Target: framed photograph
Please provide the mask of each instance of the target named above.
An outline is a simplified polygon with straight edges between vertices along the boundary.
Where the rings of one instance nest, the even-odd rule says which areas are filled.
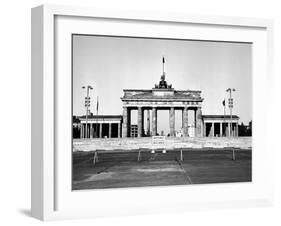
[[[272,40],[273,24],[270,20],[247,18],[162,14],[155,14],[147,12],[110,11],[85,8],[45,5],[32,9],[32,216],[44,220],[184,211],[198,209],[260,206],[269,205],[273,202],[273,185],[271,176],[274,149],[268,141],[270,116],[273,103],[268,97],[272,94]]]

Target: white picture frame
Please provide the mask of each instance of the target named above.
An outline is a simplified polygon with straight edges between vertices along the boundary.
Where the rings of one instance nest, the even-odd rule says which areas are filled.
[[[272,71],[273,53],[273,24],[271,20],[247,18],[171,14],[159,13],[119,11],[111,11],[96,9],[65,6],[45,5],[32,9],[32,187],[31,213],[34,217],[44,220],[137,214],[193,210],[195,209],[247,207],[271,205],[273,201],[273,184],[272,177],[266,176],[273,172],[273,153],[274,149],[268,141],[267,136],[271,127],[266,123],[269,119],[268,109],[273,105],[272,101],[265,99],[260,89],[264,90],[270,95],[273,91],[273,75]],[[253,132],[253,182],[219,185],[172,186],[164,187],[116,189],[78,192],[72,192],[70,187],[71,163],[67,153],[72,142],[68,137],[61,139],[62,128],[66,129],[70,127],[69,117],[65,117],[60,111],[64,107],[69,108],[69,99],[65,100],[66,106],[60,106],[65,95],[71,89],[69,81],[70,46],[61,44],[60,38],[67,43],[69,34],[77,32],[90,32],[97,34],[136,36],[171,37],[209,40],[218,41],[253,42],[253,106],[254,118]],[[188,30],[181,36],[181,31],[178,26]],[[168,27],[171,33],[165,33]],[[59,73],[64,76],[55,76]],[[261,109],[260,102],[263,106],[263,111]]]

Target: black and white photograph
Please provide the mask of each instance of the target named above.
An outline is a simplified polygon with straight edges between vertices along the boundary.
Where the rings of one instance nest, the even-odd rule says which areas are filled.
[[[242,42],[232,42],[136,37],[107,36],[72,34],[72,151],[72,190],[185,185],[219,183],[239,183],[252,182],[252,43]]]

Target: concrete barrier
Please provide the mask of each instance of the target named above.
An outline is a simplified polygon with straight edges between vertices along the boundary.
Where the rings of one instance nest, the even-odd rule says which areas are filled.
[[[252,137],[240,137],[232,138],[216,137],[212,138],[206,137],[197,138],[183,137],[165,137],[165,149],[194,148],[192,149],[212,148],[216,148],[231,147],[245,149],[252,149]],[[152,149],[153,141],[151,137],[146,137],[142,138],[119,138],[97,139],[73,139],[73,151],[83,151],[106,150],[121,150],[144,149]],[[161,149],[163,146],[161,143]]]

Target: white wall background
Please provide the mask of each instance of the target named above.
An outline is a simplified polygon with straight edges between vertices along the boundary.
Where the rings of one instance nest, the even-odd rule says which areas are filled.
[[[227,1],[219,0],[206,1],[200,0],[194,1],[182,0],[137,0],[133,1],[125,0],[83,0],[77,1],[71,0],[43,1],[27,0],[23,1],[17,0],[1,1],[0,16],[1,29],[0,42],[0,74],[1,78],[0,87],[1,106],[0,115],[1,122],[0,137],[0,149],[1,153],[0,168],[0,225],[36,225],[42,222],[29,217],[30,198],[30,82],[30,8],[45,3],[65,4],[106,8],[142,10],[215,15],[223,15],[270,18],[275,20],[275,97],[276,109],[271,109],[274,116],[281,116],[281,81],[280,77],[281,45],[281,17],[279,1],[269,0],[252,1],[248,0],[231,0]],[[172,225],[280,225],[281,199],[280,193],[281,189],[281,147],[279,152],[275,152],[275,174],[267,176],[275,176],[276,203],[274,207],[249,209],[221,210],[191,212],[174,214],[140,216],[74,221],[54,222],[48,223],[54,225]],[[278,143],[278,134],[274,135],[281,123],[273,120],[272,130],[276,147]]]

